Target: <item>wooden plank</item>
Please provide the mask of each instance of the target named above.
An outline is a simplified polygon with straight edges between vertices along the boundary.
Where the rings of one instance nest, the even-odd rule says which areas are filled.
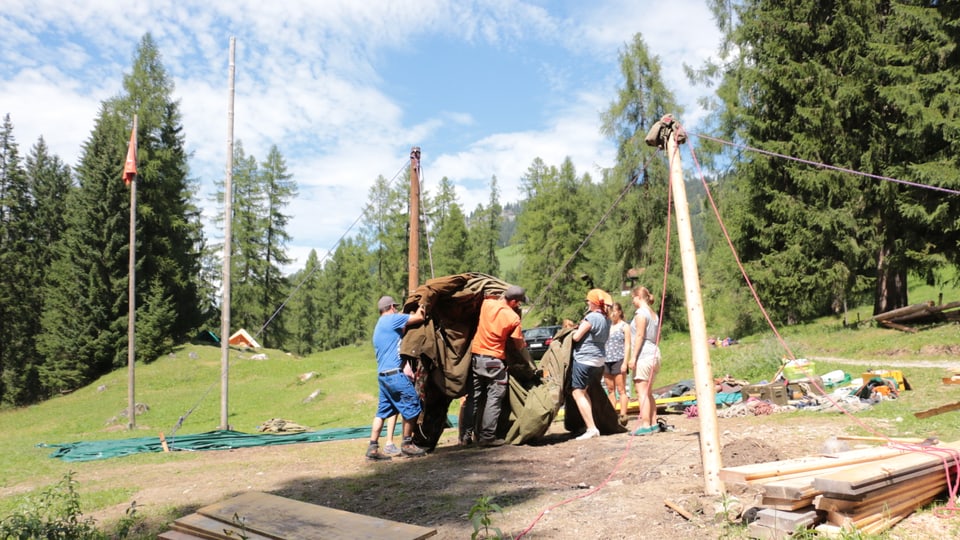
[[[169,530],[161,533],[157,536],[158,540],[205,540],[201,537],[192,535],[182,532],[174,530]]]
[[[719,474],[721,479],[728,482],[745,483],[766,478],[777,477],[793,474],[814,472],[850,465],[873,462],[904,454],[907,451],[883,447],[870,448],[853,450],[838,453],[831,456],[811,456],[771,462],[734,467],[722,468]]]
[[[795,511],[813,505],[816,495],[812,495],[808,497],[800,499],[796,499],[780,498],[763,496],[761,500],[760,506],[767,508],[784,511]]]
[[[884,499],[890,497],[896,497],[904,493],[915,491],[918,484],[933,486],[946,486],[946,478],[941,470],[909,481],[872,491],[854,498],[840,498],[821,495],[814,504],[817,509],[827,511],[854,512],[870,504],[877,499]]]
[[[935,493],[923,497],[922,499],[916,499],[902,502],[896,505],[860,519],[854,522],[854,526],[859,530],[872,534],[876,534],[889,528],[912,513],[917,509],[930,503],[935,499],[937,494]]]
[[[814,487],[826,494],[835,493],[854,495],[877,489],[939,470],[943,470],[944,464],[942,460],[947,455],[942,451],[933,451],[944,448],[954,450],[960,449],[960,442],[953,442],[924,451],[919,450],[886,459],[881,462],[866,464],[846,470],[819,476],[814,480]],[[948,466],[955,464],[955,458],[946,458]]]
[[[763,540],[788,540],[792,534],[790,533],[764,526],[756,522],[753,522],[748,525],[747,530],[748,537]]]
[[[920,485],[915,491],[902,494],[888,500],[879,499],[853,513],[846,513],[855,525],[860,526],[876,521],[885,515],[899,514],[906,510],[908,514],[925,503],[919,502],[925,500],[929,502],[943,491],[943,486],[932,486]]]
[[[914,438],[881,437],[860,436],[843,435],[839,435],[835,437],[838,440],[853,441],[868,442],[887,443],[892,442],[910,444],[920,444],[928,441],[928,439]]]
[[[799,527],[807,527],[813,524],[816,518],[816,512],[812,510],[801,512],[784,511],[773,509],[763,509],[757,513],[757,521],[760,525],[788,532],[793,532]]]
[[[196,513],[225,522],[232,522],[234,514],[246,519],[246,531],[284,540],[344,539],[369,540],[388,538],[399,540],[418,540],[437,535],[437,530],[330,508],[259,492],[248,492],[231,499],[202,508]]]
[[[176,519],[171,527],[176,530],[196,535],[202,538],[210,540],[218,540],[230,538],[239,538],[243,537],[249,540],[277,540],[273,537],[261,535],[250,531],[234,523],[232,515],[229,522],[195,513]]]
[[[947,412],[949,412],[960,409],[960,401],[948,404],[923,411],[918,412],[913,414],[916,418],[923,419],[941,414]]]

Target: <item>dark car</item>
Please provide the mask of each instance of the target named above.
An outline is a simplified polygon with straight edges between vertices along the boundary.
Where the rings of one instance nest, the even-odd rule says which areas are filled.
[[[537,361],[541,359],[549,346],[554,336],[562,327],[557,325],[555,326],[549,326],[537,327],[523,330],[523,334],[526,345],[533,359]]]

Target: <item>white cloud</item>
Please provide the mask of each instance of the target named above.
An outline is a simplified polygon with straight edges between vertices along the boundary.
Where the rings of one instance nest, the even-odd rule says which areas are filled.
[[[149,30],[157,43],[164,64],[176,85],[174,97],[180,101],[192,175],[202,180],[200,202],[210,217],[212,182],[223,177],[226,160],[229,36],[237,36],[237,52],[234,138],[243,142],[246,151],[261,160],[276,143],[302,191],[290,207],[291,252],[301,266],[310,247],[322,255],[360,214],[372,181],[380,175],[390,178],[408,161],[410,146],[423,146],[425,182],[435,185],[445,175],[457,184],[461,202],[468,212],[488,199],[487,184],[496,175],[503,203],[519,198],[519,180],[535,157],[557,166],[569,155],[580,174],[613,165],[614,147],[599,133],[599,114],[614,97],[619,76],[617,54],[640,31],[652,53],[660,56],[668,83],[688,110],[684,122],[688,127],[700,117],[693,102],[703,90],[691,87],[682,74],[682,63],[697,65],[716,48],[717,35],[703,0],[671,2],[607,0],[584,4],[510,0],[463,2],[455,0],[319,0],[298,2],[154,0],[120,4],[78,0],[8,0],[0,17],[0,113],[11,112],[18,142],[27,147],[42,134],[55,153],[74,165],[102,101],[117,94],[143,32]],[[422,43],[440,37],[483,50],[528,57],[548,91],[515,129],[488,129],[468,103],[485,97],[469,95],[456,110],[430,110],[414,115],[378,67],[400,52],[428,65],[434,52]],[[608,67],[596,79],[583,82],[584,65]],[[451,82],[436,79],[405,82],[414,86]]]

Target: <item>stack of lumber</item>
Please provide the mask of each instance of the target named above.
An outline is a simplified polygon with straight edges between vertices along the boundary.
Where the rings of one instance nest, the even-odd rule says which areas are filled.
[[[380,539],[417,540],[436,535],[436,530],[334,509],[259,492],[247,492],[234,498],[201,508],[194,513],[178,519],[172,524],[171,529],[157,536],[161,540],[232,540],[238,538],[253,540],[304,540],[321,538],[328,539]]]
[[[843,530],[855,530],[866,533],[875,534],[888,529],[918,508],[929,503],[947,488],[947,473],[955,477],[960,451],[960,441],[928,447],[899,445],[852,450],[825,456],[816,456],[721,469],[720,478],[730,484],[747,484],[762,489],[759,517],[747,530],[753,538],[785,538],[800,528],[816,526],[817,530],[826,534],[838,533]]]

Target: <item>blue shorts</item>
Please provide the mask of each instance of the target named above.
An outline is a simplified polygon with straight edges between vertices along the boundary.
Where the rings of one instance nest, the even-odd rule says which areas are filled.
[[[571,387],[574,389],[586,389],[592,382],[597,381],[601,378],[604,368],[603,366],[587,366],[577,362],[573,362]]]
[[[378,376],[380,393],[378,408],[376,415],[379,418],[386,419],[399,413],[404,420],[414,420],[420,415],[422,410],[419,397],[411,380],[400,371],[394,374],[383,376]]]

